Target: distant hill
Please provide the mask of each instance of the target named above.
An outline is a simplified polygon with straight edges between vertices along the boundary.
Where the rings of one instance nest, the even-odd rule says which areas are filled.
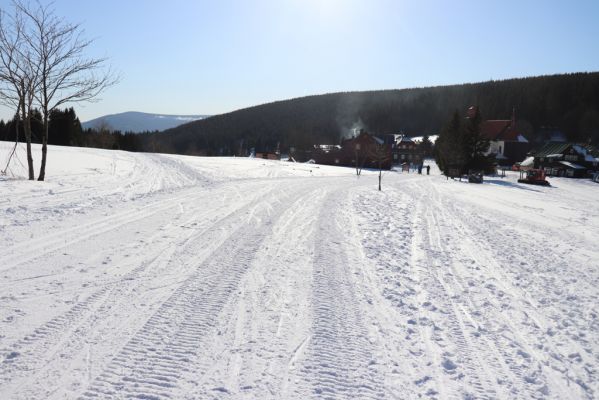
[[[92,128],[97,129],[103,127],[113,131],[130,132],[137,133],[147,131],[161,131],[179,126],[183,124],[202,119],[207,115],[177,115],[155,114],[131,111],[117,114],[107,115],[82,123],[84,129]]]
[[[569,140],[599,143],[599,72],[567,74],[424,88],[324,94],[270,103],[211,117],[176,127],[157,134],[143,135],[146,150],[187,154],[224,155],[244,154],[244,150],[253,147],[262,150],[273,150],[279,144],[282,149],[291,147],[308,148],[315,144],[337,144],[343,136],[351,135],[354,128],[364,128],[375,134],[396,133],[402,132],[414,136],[438,133],[454,111],[464,112],[469,105],[478,104],[484,119],[509,119],[515,106],[518,123],[529,139],[534,141],[541,127],[552,127],[565,133]]]

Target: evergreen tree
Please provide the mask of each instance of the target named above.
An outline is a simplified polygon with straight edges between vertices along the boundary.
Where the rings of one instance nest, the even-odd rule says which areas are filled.
[[[425,134],[422,139],[421,143],[419,145],[419,150],[423,156],[424,157],[429,157],[433,155],[433,144],[430,139],[428,134]]]
[[[2,118],[1,120],[0,118],[0,140],[7,140],[6,137],[7,137],[7,133],[6,129],[7,125]]]
[[[465,147],[463,141],[461,118],[457,109],[441,131],[435,146],[435,158],[438,165],[445,175],[449,175],[451,170],[456,169],[463,172],[466,161],[466,156],[464,151]]]
[[[482,118],[478,107],[473,107],[472,114],[467,117],[463,125],[460,141],[463,148],[463,153],[465,156],[465,163],[462,172],[464,173],[470,170],[481,170],[487,173],[492,172],[494,159],[484,154],[489,150],[490,143],[489,139],[482,135],[480,127]]]
[[[49,144],[68,146],[79,145],[81,142],[81,137],[82,129],[79,121],[73,108],[63,109],[55,109],[50,113],[49,130]]]

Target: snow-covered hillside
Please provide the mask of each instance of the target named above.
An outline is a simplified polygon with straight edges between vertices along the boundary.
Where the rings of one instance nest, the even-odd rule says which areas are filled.
[[[175,399],[219,398],[276,399],[332,398],[589,399],[599,397],[599,185],[587,181],[552,179],[550,188],[519,185],[515,176],[488,179],[481,185],[448,181],[435,171],[431,176],[385,172],[382,192],[376,191],[376,173],[367,171],[357,180],[352,169],[238,158],[201,158],[49,146],[47,179],[44,183],[13,179],[25,173],[18,163],[0,183],[0,399],[116,398]],[[0,162],[5,159],[11,144],[0,141]]]
[[[208,117],[205,115],[177,115],[155,114],[130,111],[121,113],[102,116],[82,123],[83,128],[118,130],[122,132],[132,132],[136,133],[148,131],[161,131],[194,121]]]

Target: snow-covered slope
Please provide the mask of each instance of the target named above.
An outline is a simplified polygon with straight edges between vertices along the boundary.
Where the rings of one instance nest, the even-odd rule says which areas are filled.
[[[154,114],[130,111],[116,114],[107,115],[88,121],[81,123],[84,129],[92,128],[96,129],[105,128],[111,130],[118,130],[122,132],[132,132],[137,133],[147,131],[160,131],[164,130],[207,117],[206,115],[176,115]]]
[[[449,181],[434,172],[431,176],[386,172],[381,193],[376,190],[376,172],[365,171],[358,180],[352,169],[237,158],[201,158],[50,146],[46,183],[13,179],[25,172],[17,163],[0,183],[0,399],[114,398],[273,398],[458,398],[462,399],[569,398],[595,399],[599,392],[599,332],[597,307],[599,291],[599,185],[586,181],[551,179],[550,189],[517,184],[515,174],[478,185]],[[0,142],[0,162],[11,144]]]

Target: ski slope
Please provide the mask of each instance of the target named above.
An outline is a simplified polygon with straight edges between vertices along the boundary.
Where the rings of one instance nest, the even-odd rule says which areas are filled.
[[[592,399],[599,396],[599,185],[587,181],[552,179],[550,188],[520,185],[514,176],[487,179],[482,186],[447,180],[433,168],[430,176],[385,172],[382,193],[376,190],[377,174],[366,170],[358,180],[352,169],[241,158],[203,158],[49,146],[47,183],[23,181],[22,152],[7,177],[0,177],[0,399],[228,399],[381,398],[480,399]],[[0,142],[0,162],[7,156],[11,143]]]

